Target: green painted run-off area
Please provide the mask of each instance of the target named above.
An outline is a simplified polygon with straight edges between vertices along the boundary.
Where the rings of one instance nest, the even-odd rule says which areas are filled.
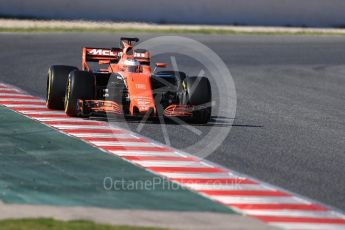
[[[141,186],[133,190],[126,188],[131,188],[132,182],[140,183],[157,180],[157,176],[116,157],[103,152],[77,139],[70,137],[48,127],[0,106],[0,200],[4,203],[56,205],[63,206],[88,206],[121,209],[139,209],[185,211],[202,211],[231,212],[229,209],[191,192],[176,186],[172,186],[171,182],[165,181],[145,189]],[[113,189],[107,191],[104,187],[104,177],[109,177],[113,180],[124,181],[124,189],[117,190]]]

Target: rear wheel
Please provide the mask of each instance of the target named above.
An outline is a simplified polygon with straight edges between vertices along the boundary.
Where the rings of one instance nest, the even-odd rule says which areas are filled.
[[[74,71],[69,74],[68,79],[66,90],[65,103],[65,111],[68,116],[76,117],[81,115],[79,109],[78,100],[90,100],[94,99],[95,91],[95,79],[94,75],[89,72],[83,71]]]
[[[192,122],[199,124],[206,124],[210,120],[212,111],[211,104],[211,100],[212,96],[210,82],[206,77],[187,77],[183,84],[186,89],[187,93],[187,103],[194,106],[195,110],[193,111]]]
[[[66,87],[68,76],[70,72],[78,69],[77,67],[69,66],[58,65],[54,65],[50,67],[48,71],[46,97],[46,104],[49,109],[62,110],[64,109],[64,100]]]

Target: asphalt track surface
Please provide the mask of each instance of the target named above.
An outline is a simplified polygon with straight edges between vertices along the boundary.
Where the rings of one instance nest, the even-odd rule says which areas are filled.
[[[343,210],[345,210],[345,182],[344,178],[345,170],[345,111],[345,37],[286,36],[198,36],[188,36],[205,44],[219,55],[229,68],[235,83],[237,96],[237,110],[235,118],[218,116],[213,118],[211,125],[195,127],[205,133],[214,129],[232,124],[231,131],[224,142],[207,159],[246,174]],[[45,97],[46,77],[47,70],[51,64],[61,64],[80,65],[80,51],[82,46],[111,47],[118,42],[119,34],[63,33],[51,34],[0,34],[0,41],[0,81],[13,84],[26,90],[32,94]],[[178,124],[168,124],[168,132],[171,145],[177,148],[184,148],[200,138]],[[165,143],[160,124],[149,123],[144,125],[140,133],[153,139]],[[200,69],[194,69],[194,63],[187,60],[179,61],[178,57],[179,68],[197,73]],[[138,124],[134,122],[128,125],[135,131]],[[137,35],[146,39],[156,35]],[[218,93],[215,88],[216,101]]]

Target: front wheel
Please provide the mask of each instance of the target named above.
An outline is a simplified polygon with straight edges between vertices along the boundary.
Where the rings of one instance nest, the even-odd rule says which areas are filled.
[[[95,93],[95,79],[94,75],[89,72],[83,71],[74,71],[69,74],[68,79],[66,91],[65,102],[65,111],[67,115],[73,117],[81,116],[79,107],[78,100],[90,100],[94,99]]]
[[[192,122],[198,124],[206,124],[211,119],[212,107],[211,103],[212,97],[211,86],[208,78],[204,77],[187,77],[184,82],[184,85],[186,89],[187,95],[187,104],[194,106],[195,110],[193,111],[192,118]]]
[[[208,107],[208,108],[196,110],[197,111],[193,111],[192,122],[196,124],[206,124],[210,121],[211,117],[212,110],[211,107]]]

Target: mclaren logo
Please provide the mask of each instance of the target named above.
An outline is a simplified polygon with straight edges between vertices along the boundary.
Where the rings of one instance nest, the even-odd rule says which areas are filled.
[[[108,56],[117,56],[118,54],[110,50],[98,49],[91,49],[93,50],[89,51],[89,54],[93,55]]]

